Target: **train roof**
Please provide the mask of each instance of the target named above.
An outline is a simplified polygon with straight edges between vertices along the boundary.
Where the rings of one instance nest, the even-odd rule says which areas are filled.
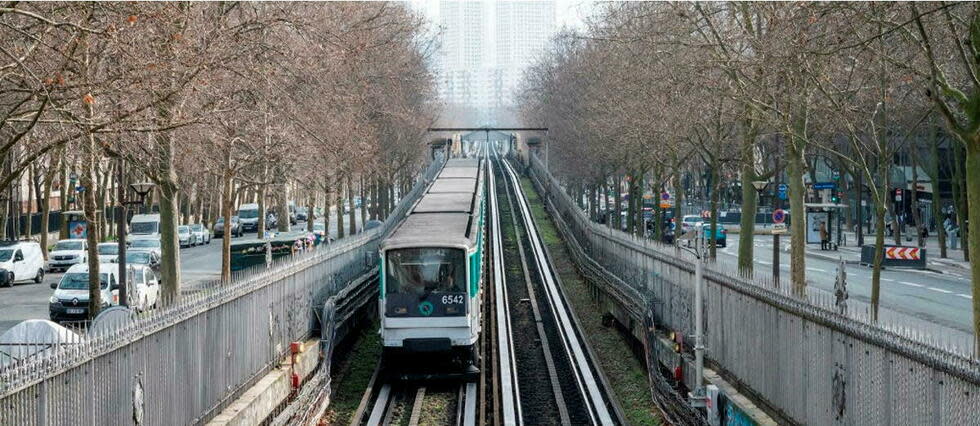
[[[472,243],[466,236],[466,230],[470,223],[469,213],[411,213],[402,223],[396,232],[384,242],[385,249],[391,248],[429,246],[438,247],[455,247],[459,246],[466,247]]]
[[[474,229],[479,225],[478,217],[481,206],[483,176],[480,159],[470,158],[468,159],[451,159],[446,162],[434,181],[402,222],[382,244],[382,249],[419,246],[442,247],[472,247],[476,233]]]
[[[448,213],[452,212],[461,213],[470,213],[472,206],[473,195],[471,191],[470,193],[431,193],[427,194],[417,203],[412,211],[412,214],[421,213]]]
[[[437,179],[430,187],[427,194],[458,193],[464,193],[468,194],[473,192],[474,188],[476,187],[477,179],[473,178],[453,178],[449,179]]]

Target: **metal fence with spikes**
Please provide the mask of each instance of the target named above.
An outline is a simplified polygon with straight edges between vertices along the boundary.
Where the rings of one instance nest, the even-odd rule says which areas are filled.
[[[303,340],[315,332],[319,324],[316,311],[332,296],[359,277],[377,272],[377,247],[384,235],[397,224],[440,170],[443,162],[437,160],[422,172],[413,189],[403,197],[384,225],[312,250],[274,261],[270,267],[257,267],[235,272],[228,284],[210,282],[176,300],[112,326],[79,327],[69,341],[25,350],[33,355],[0,364],[0,425],[73,425],[77,424],[146,425],[201,424],[213,417],[285,356],[291,342]]]
[[[973,350],[973,336],[953,331],[882,308],[877,322],[872,322],[868,306],[849,299],[845,313],[838,313],[837,298],[831,293],[809,289],[802,295],[792,293],[785,281],[782,286],[763,272],[748,276],[714,263],[705,267],[705,307],[704,326],[708,360],[730,377],[747,393],[754,396],[786,420],[803,424],[976,424],[980,405],[980,360]],[[689,336],[693,334],[694,255],[679,248],[632,235],[590,221],[585,211],[564,191],[562,186],[533,155],[528,170],[559,226],[567,228],[562,234],[574,238],[575,251],[580,250],[591,267],[615,278],[605,281],[624,287],[619,293],[638,295],[634,305],[642,305],[657,325]]]

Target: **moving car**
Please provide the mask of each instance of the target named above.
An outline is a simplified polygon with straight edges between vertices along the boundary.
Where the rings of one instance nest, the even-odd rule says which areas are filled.
[[[87,241],[83,239],[67,239],[58,241],[54,247],[50,252],[46,268],[48,271],[65,270],[77,264],[85,264],[87,260]]]
[[[307,209],[304,207],[297,207],[295,210],[295,219],[298,221],[307,221],[308,219]]]
[[[150,251],[155,253],[158,257],[162,257],[162,253],[161,244],[159,239],[150,239],[139,239],[133,240],[129,246],[130,250],[135,251]]]
[[[239,209],[237,215],[239,219],[242,232],[254,232],[258,230],[259,209],[258,204],[250,203],[248,204],[243,204]]]
[[[231,216],[231,224],[229,232],[233,237],[239,237],[243,235],[243,232],[241,227],[240,220],[238,216]],[[225,225],[223,217],[219,217],[214,227],[214,236],[218,237],[222,237],[224,235],[224,231]]]
[[[58,283],[52,283],[51,287],[56,290],[49,300],[49,318],[55,322],[88,320],[89,286],[89,269],[87,264],[79,264],[69,268]],[[104,308],[110,306],[113,301],[113,292],[118,285],[118,264],[99,264],[101,306]]]
[[[180,225],[182,226],[178,226],[177,231],[178,241],[181,248],[185,247],[189,247],[197,245],[196,237],[191,231],[191,227],[184,225]]]
[[[0,285],[13,286],[15,281],[32,280],[36,283],[41,283],[44,275],[44,260],[39,244],[35,242],[25,241],[23,242],[6,242],[0,245]]]
[[[98,243],[97,248],[100,263],[112,263],[116,262],[118,257],[119,251],[119,247],[118,243],[114,242],[108,242],[104,243]]]
[[[211,234],[207,227],[202,224],[190,224],[191,232],[195,237],[198,244],[210,244],[211,240]]]
[[[160,235],[160,214],[137,214],[132,217],[130,223],[127,238],[128,241],[142,238],[154,238],[159,239]]]
[[[727,231],[721,223],[717,223],[715,235],[716,247],[727,247]],[[703,231],[705,239],[706,244],[710,244],[711,238],[711,228],[709,224],[705,224],[703,227]]]

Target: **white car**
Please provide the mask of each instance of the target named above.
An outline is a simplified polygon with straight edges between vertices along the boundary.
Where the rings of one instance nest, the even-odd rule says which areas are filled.
[[[196,238],[197,244],[210,244],[211,240],[211,232],[202,224],[190,224],[191,232]]]
[[[145,239],[133,239],[128,248],[133,251],[150,251],[155,253],[158,257],[162,257],[162,253],[161,244],[159,239],[152,239],[149,238]]]
[[[142,265],[127,265],[128,269],[132,272],[127,281],[128,287],[131,291],[127,294],[128,304],[131,308],[137,311],[145,311],[156,307],[159,298],[160,288],[158,279],[155,273],[149,267]],[[118,304],[118,291],[113,291],[113,304]]]
[[[97,248],[100,263],[114,263],[118,258],[119,248],[119,244],[115,242],[109,242],[105,243],[98,243]]]
[[[65,270],[77,264],[85,264],[87,261],[87,241],[83,239],[68,239],[58,241],[50,253],[46,268],[48,271]]]
[[[703,217],[696,215],[686,215],[682,217],[681,229],[683,233],[685,233],[695,229],[700,229],[703,225]]]
[[[0,244],[0,284],[5,284],[12,287],[15,281],[32,280],[36,283],[41,283],[44,275],[44,262],[42,253],[38,242],[17,242]]]
[[[177,228],[178,241],[181,248],[185,247],[189,247],[197,245],[196,236],[191,231],[191,227],[184,225],[182,225]]]
[[[57,322],[66,321],[78,321],[88,319],[89,283],[88,284],[89,269],[87,264],[79,264],[69,268],[58,283],[52,283],[51,287],[56,290],[49,300],[49,314],[51,321]],[[118,285],[118,264],[99,264],[100,283],[100,297],[102,308],[107,307],[113,304],[113,291]]]

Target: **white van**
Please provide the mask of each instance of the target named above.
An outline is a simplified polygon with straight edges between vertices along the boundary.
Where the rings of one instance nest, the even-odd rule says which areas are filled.
[[[152,238],[159,239],[160,235],[160,214],[136,214],[131,219],[127,236],[127,242],[140,238]]]
[[[17,242],[5,242],[0,245],[0,283],[12,287],[15,281],[32,280],[36,283],[41,283],[43,279],[45,266],[42,252],[39,244],[31,241],[21,241]]]
[[[257,227],[259,215],[259,208],[258,204],[251,203],[241,205],[238,211],[237,215],[239,219],[240,225],[243,232],[253,232],[257,231]]]

